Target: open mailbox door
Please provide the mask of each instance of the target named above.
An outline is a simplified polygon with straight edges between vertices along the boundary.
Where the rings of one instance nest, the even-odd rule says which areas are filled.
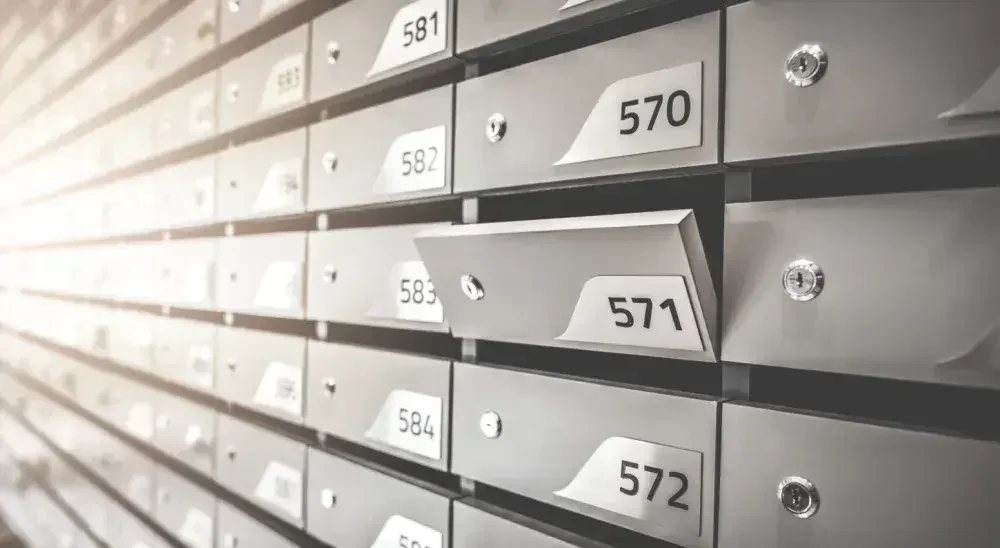
[[[454,335],[460,337],[704,361],[716,361],[716,296],[692,209],[629,214],[435,227],[417,234],[416,245],[432,279]]]

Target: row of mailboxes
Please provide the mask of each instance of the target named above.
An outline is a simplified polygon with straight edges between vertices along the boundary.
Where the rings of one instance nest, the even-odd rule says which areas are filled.
[[[444,223],[367,228],[34,251],[5,255],[4,286],[125,300],[382,327],[448,331],[457,337],[709,361],[721,360],[940,383],[995,387],[999,294],[988,286],[954,282],[999,267],[993,245],[1000,195],[996,189],[965,190],[736,204],[726,206],[722,300],[711,279],[694,212],[689,210],[462,225]]]
[[[720,83],[721,13],[711,12],[461,82],[456,86],[454,114],[454,192],[471,192],[584,178],[620,176],[729,162],[747,162],[771,158],[996,135],[998,57],[988,22],[997,18],[995,2],[973,1],[956,11],[946,2],[863,4],[830,2],[773,3],[753,1],[727,7],[725,88]],[[433,48],[420,41],[405,46],[407,18],[441,12],[441,33],[451,28],[443,22],[451,8],[439,0],[424,0],[404,5],[350,1],[236,59],[119,120],[14,173],[7,180],[50,179],[52,158],[111,156],[110,166],[124,165],[221,132],[225,132],[303,104],[365,86],[375,80],[449,57],[447,39]],[[352,151],[365,145],[373,119],[350,118],[324,126],[343,131],[354,146],[335,139],[315,144],[325,148],[310,163],[340,172],[360,161],[367,166],[344,174],[366,191],[353,196],[329,191],[323,207],[378,202],[379,166],[386,167],[385,151],[395,152],[391,171],[406,164],[405,153],[448,144],[451,114],[427,96],[429,113],[420,115],[423,133],[404,144],[425,148],[395,150],[382,142],[372,157]],[[420,185],[403,191],[448,190],[447,172]],[[384,41],[371,40],[375,20],[393,29]],[[878,20],[899,20],[892,33],[884,33]],[[727,106],[725,124],[719,122],[720,95]],[[422,112],[425,108],[414,102],[407,112]],[[79,181],[109,167],[96,166]],[[878,62],[888,51],[895,63]],[[851,24],[856,18],[871,22],[863,27]],[[920,55],[931,42],[935,54]],[[816,18],[824,25],[798,24]],[[572,82],[573,93],[566,93],[565,82]],[[642,51],[657,51],[658,55],[635,55]],[[86,153],[94,145],[107,150]]]
[[[798,546],[804,543],[847,543],[860,546],[910,545],[935,547],[955,538],[970,546],[990,546],[997,532],[987,499],[1000,480],[996,472],[1000,451],[996,443],[686,395],[540,375],[512,369],[455,364],[451,424],[451,473],[684,546],[712,546],[717,527],[720,546]],[[451,494],[408,483],[345,459],[316,451],[264,429],[221,415],[215,441],[215,478],[220,484],[283,519],[336,546],[368,546],[389,527],[409,527],[423,534],[447,535]],[[185,513],[171,504],[183,490],[157,469],[157,487],[134,478],[153,474],[153,462],[117,441],[95,445],[112,456],[94,462],[112,484],[132,494],[143,508],[171,508],[174,529],[182,528]],[[205,514],[210,516],[213,497],[190,485]],[[407,422],[423,436],[430,422]],[[88,432],[76,425],[69,432]],[[447,428],[448,419],[433,426]],[[393,495],[370,497],[373,492]]]

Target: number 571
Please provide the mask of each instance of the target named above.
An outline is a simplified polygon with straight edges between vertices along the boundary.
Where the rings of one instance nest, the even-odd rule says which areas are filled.
[[[644,305],[644,310],[642,327],[646,329],[651,329],[653,306],[653,300],[648,297],[633,297],[629,299],[625,297],[608,297],[609,302],[612,313],[616,316],[623,316],[622,320],[615,320],[615,325],[624,328],[631,328],[635,326],[635,319],[632,312],[624,306],[618,306],[624,304],[631,300],[632,303]],[[668,298],[661,302],[658,307],[662,310],[668,310],[675,330],[681,331],[682,327],[674,299]]]

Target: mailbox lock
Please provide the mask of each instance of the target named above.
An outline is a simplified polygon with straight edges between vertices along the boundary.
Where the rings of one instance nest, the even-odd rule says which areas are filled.
[[[487,438],[494,439],[500,436],[502,429],[502,422],[500,417],[495,411],[487,411],[480,417],[479,425],[482,432]]]
[[[321,161],[324,169],[327,173],[333,173],[337,167],[338,161],[338,157],[333,151],[329,151],[323,154]]]
[[[332,65],[336,63],[339,59],[341,49],[338,43],[334,41],[329,41],[326,46],[326,54],[327,62]]]
[[[223,544],[224,548],[236,548],[238,545],[238,540],[236,536],[230,533],[226,533],[223,538]]]
[[[336,384],[335,380],[331,378],[328,378],[323,381],[323,386],[327,397],[332,397],[336,390]]]
[[[202,429],[197,425],[190,425],[186,431],[185,436],[185,442],[188,447],[194,449],[200,447],[204,444],[204,439]]]
[[[814,515],[818,510],[820,501],[817,489],[812,482],[804,478],[794,476],[790,476],[783,479],[779,484],[777,490],[777,496],[784,508],[798,518],[807,519]]]
[[[238,12],[240,8],[241,0],[229,0],[228,4],[228,8],[230,12],[234,13]]]
[[[235,460],[237,456],[237,451],[235,447],[230,446],[226,449],[226,453],[227,457],[230,461],[235,461]]]
[[[814,262],[804,259],[799,259],[787,264],[782,276],[782,285],[789,297],[796,301],[802,302],[811,301],[820,294],[824,286],[824,275],[822,269]]]
[[[801,46],[790,54],[786,61],[785,72],[785,77],[788,82],[797,87],[809,87],[821,79],[825,72],[827,64],[827,56],[825,52],[819,45],[807,44]]]
[[[239,83],[232,83],[227,86],[226,91],[226,97],[228,102],[233,103],[236,101],[239,96]]]
[[[327,509],[332,509],[336,505],[337,501],[337,497],[331,489],[323,489],[320,494],[320,500],[323,507]]]
[[[337,277],[337,271],[335,267],[331,265],[327,265],[324,269],[323,276],[324,281],[328,283],[332,283],[336,281]]]
[[[495,113],[488,118],[485,132],[488,140],[492,143],[499,142],[505,135],[507,124],[505,117],[499,113]]]
[[[231,371],[235,372],[237,365],[236,361],[233,359],[231,359],[227,361],[227,368]]]
[[[476,301],[484,299],[484,289],[480,281],[474,276],[467,274],[460,277],[460,283],[463,293],[471,300]]]

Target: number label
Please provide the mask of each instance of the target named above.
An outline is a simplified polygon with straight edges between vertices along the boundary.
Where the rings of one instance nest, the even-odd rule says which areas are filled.
[[[436,418],[431,414],[425,416],[418,410],[411,410],[405,407],[400,407],[398,411],[399,424],[399,431],[405,434],[409,434],[416,437],[425,437],[433,441],[435,434],[435,430],[433,426]]]
[[[276,507],[296,519],[302,519],[302,472],[281,462],[271,461],[265,469],[254,491],[255,497]]]
[[[298,52],[278,61],[271,69],[258,106],[258,113],[264,113],[283,108],[303,101],[305,97],[305,53]]]
[[[368,77],[399,67],[444,50],[447,42],[448,14],[446,0],[416,0],[403,7],[395,14],[372,67],[367,73]]]
[[[274,162],[269,168],[251,210],[256,213],[265,212],[271,212],[299,205],[301,201],[302,192],[303,166],[304,162],[302,157],[294,157]]]
[[[302,267],[301,263],[290,261],[276,261],[269,264],[264,273],[257,288],[253,302],[253,307],[280,310],[296,310],[300,306],[301,298],[301,275]],[[226,282],[231,282],[230,278],[226,277]]]
[[[198,508],[190,508],[187,512],[183,522],[178,532],[178,536],[195,548],[211,548],[214,529],[213,518]]]
[[[554,494],[559,497],[586,504],[616,514],[639,520],[649,526],[636,528],[645,532],[655,531],[657,536],[701,536],[701,492],[702,454],[698,452],[624,437],[611,437],[602,442],[568,485]]]
[[[374,186],[374,191],[379,194],[396,194],[440,189],[446,187],[446,127],[442,125],[403,134],[396,138],[389,148]]]
[[[441,548],[443,535],[439,532],[422,524],[399,515],[392,515],[385,523],[371,546],[373,548]]]
[[[559,165],[695,147],[702,145],[702,63],[698,62],[631,77],[614,82],[603,92],[568,150],[554,165]]]
[[[437,303],[437,296],[432,283],[429,278],[419,277],[412,279],[408,277],[400,277],[400,283],[399,302],[402,304],[412,304],[417,305],[424,304],[431,306]]]
[[[566,331],[556,339],[591,343],[677,350],[703,351],[704,347],[685,279],[681,276],[603,276],[590,279],[584,285]]]
[[[419,175],[439,169],[437,163],[437,159],[439,155],[439,149],[433,145],[426,148],[419,148],[409,151],[404,151],[401,156],[403,169],[402,174],[404,176]]]
[[[440,398],[403,390],[394,390],[388,395],[373,424],[366,432],[366,437],[409,452],[435,460],[441,459],[441,424],[442,402]]]
[[[443,323],[443,310],[430,277],[421,261],[408,261],[395,264],[389,273],[390,286],[388,295],[381,293],[376,296],[376,301],[368,312],[369,316],[421,323]]]
[[[277,410],[297,418],[302,416],[302,368],[276,361],[272,361],[267,366],[253,397],[253,403],[271,409]]]
[[[622,305],[629,301],[634,304],[642,305],[644,310],[641,327],[645,329],[650,329],[652,324],[654,299],[650,297],[631,297],[631,299],[624,297],[608,297],[611,311],[617,319],[620,314],[623,319],[614,321],[616,326],[624,328],[632,328],[636,326],[634,317],[630,309]],[[675,302],[673,298],[667,298],[658,304],[658,308],[669,312],[669,319],[676,331],[681,331],[682,329]]]
[[[638,471],[640,467],[639,463],[623,460],[621,462],[620,476],[629,487],[620,487],[619,491],[628,496],[636,496],[640,494],[640,480],[632,471]],[[669,478],[679,480],[678,487],[666,502],[667,506],[685,511],[689,511],[689,505],[679,500],[686,494],[688,487],[688,480],[686,475],[681,472],[669,471]],[[664,476],[664,469],[642,464],[642,470],[651,475],[651,480],[648,485],[645,496],[648,501],[654,501]]]

